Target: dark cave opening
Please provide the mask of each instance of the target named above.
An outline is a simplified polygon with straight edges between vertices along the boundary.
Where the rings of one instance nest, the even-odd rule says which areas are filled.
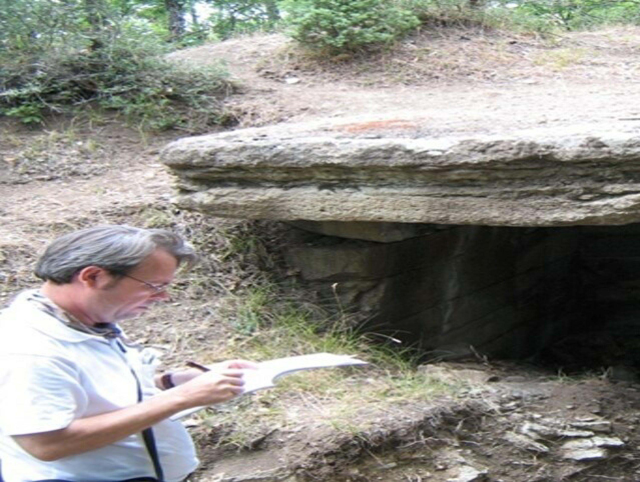
[[[572,282],[565,296],[568,304],[575,305],[575,314],[565,333],[552,340],[537,353],[537,360],[570,374],[586,371],[594,371],[624,380],[635,381],[640,367],[640,223],[621,226],[586,226],[555,229],[571,229],[577,232],[577,243],[574,255]]]
[[[593,372],[629,381],[640,381],[640,223],[621,226],[517,227],[487,227],[461,226],[454,228],[463,234],[459,239],[471,240],[466,248],[449,251],[448,261],[441,266],[444,272],[440,280],[453,287],[440,303],[430,308],[420,324],[420,343],[427,353],[426,357],[446,358],[449,350],[453,358],[468,353],[467,348],[476,356],[486,354],[490,357],[533,361],[537,364],[571,375],[586,372]],[[415,332],[412,328],[405,340],[411,342]]]
[[[425,360],[449,360],[481,355],[491,359],[531,360],[569,374],[587,370],[613,370],[632,379],[640,365],[640,278],[640,224],[613,226],[522,227],[383,223],[305,223],[303,240],[288,247],[288,262],[305,281],[327,299],[338,298],[339,304],[358,314],[366,330],[400,340],[403,346],[415,347],[423,353]]]

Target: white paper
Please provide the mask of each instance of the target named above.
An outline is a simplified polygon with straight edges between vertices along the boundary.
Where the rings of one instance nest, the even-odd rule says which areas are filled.
[[[363,365],[368,363],[348,355],[339,355],[326,353],[313,354],[289,357],[271,360],[259,363],[257,369],[245,369],[243,375],[243,379],[245,383],[244,387],[243,395],[274,386],[278,377],[298,371],[312,369],[354,365]],[[182,411],[169,418],[176,420],[205,408],[206,407],[196,407],[194,408]]]

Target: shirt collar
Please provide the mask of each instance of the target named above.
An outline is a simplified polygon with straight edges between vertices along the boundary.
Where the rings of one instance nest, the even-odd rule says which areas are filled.
[[[38,290],[30,290],[20,294],[11,305],[8,309],[26,310],[30,312],[28,319],[29,324],[35,329],[51,337],[62,341],[75,342],[81,342],[90,340],[108,342],[110,341],[101,334],[75,328],[58,317],[58,312],[65,313]],[[45,306],[47,306],[55,309],[46,309]],[[119,330],[116,325],[113,326]]]

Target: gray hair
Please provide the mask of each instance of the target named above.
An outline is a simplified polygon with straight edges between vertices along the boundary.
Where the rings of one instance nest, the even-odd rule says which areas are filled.
[[[63,235],[52,242],[47,248],[36,264],[35,273],[37,277],[60,284],[70,283],[76,273],[88,266],[98,266],[116,275],[124,275],[131,271],[156,249],[163,249],[176,258],[178,265],[185,265],[187,270],[197,263],[198,257],[194,249],[180,236],[167,230],[155,229],[143,229],[122,225],[109,225],[90,228]]]

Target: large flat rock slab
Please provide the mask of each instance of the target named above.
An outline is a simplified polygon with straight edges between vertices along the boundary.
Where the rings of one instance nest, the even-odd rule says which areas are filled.
[[[509,132],[475,135],[471,132],[449,135],[423,119],[379,117],[320,121],[310,124],[278,125],[182,139],[172,143],[162,151],[162,159],[178,177],[178,203],[184,207],[208,212],[216,216],[254,219],[499,225],[508,226],[548,226],[640,223],[640,119],[631,118],[613,123],[553,126]]]

